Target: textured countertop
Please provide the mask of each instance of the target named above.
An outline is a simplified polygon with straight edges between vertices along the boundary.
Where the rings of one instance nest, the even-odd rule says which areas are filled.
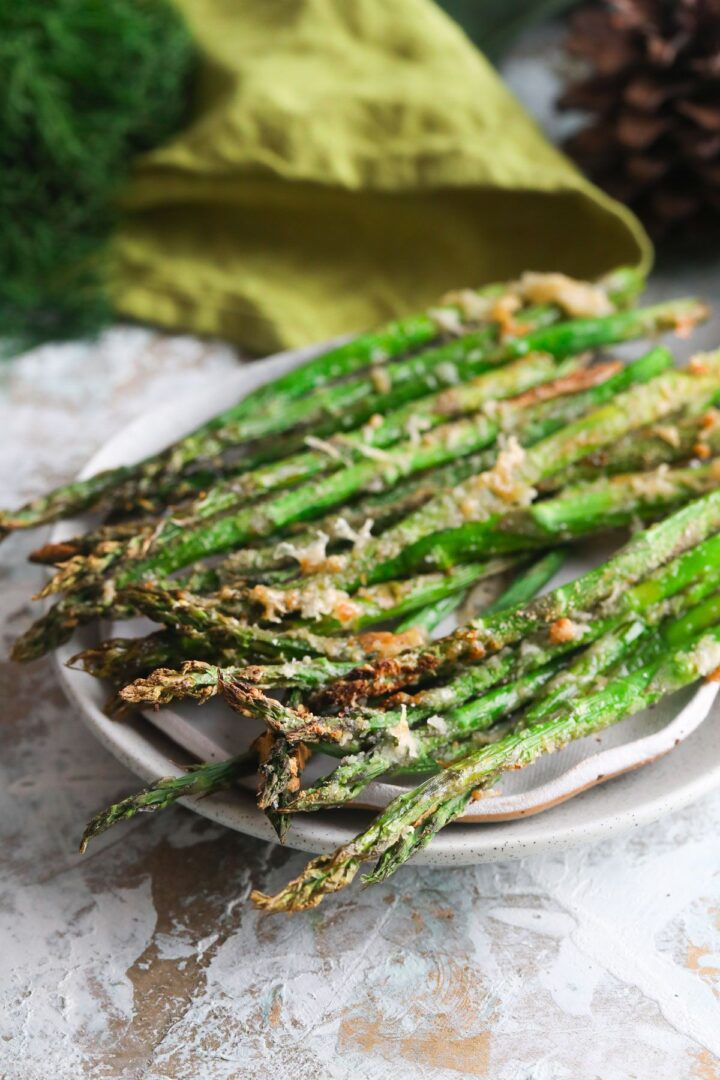
[[[50,661],[22,668],[3,663],[0,792],[3,873],[0,885],[0,1075],[11,1080],[109,1078],[192,1080],[243,1078],[443,1080],[480,1076],[496,1080],[719,1080],[720,1070],[720,793],[655,824],[590,848],[467,869],[403,868],[389,884],[364,892],[356,888],[309,913],[288,919],[260,917],[245,902],[251,885],[271,891],[302,866],[304,856],[218,828],[181,809],[124,825],[101,839],[82,860],[75,852],[79,833],[88,814],[135,787],[137,782],[97,744],[61,693]],[[0,366],[0,504],[12,504],[71,477],[103,440],[136,415],[233,370],[238,358],[224,346],[118,326],[97,344],[47,347]],[[3,651],[32,618],[28,599],[41,575],[23,561],[31,538],[12,538],[0,548]],[[653,281],[653,297],[697,289],[720,304],[720,267],[664,269]],[[518,52],[509,70],[522,92],[539,101],[547,81],[544,69]],[[694,339],[699,346],[720,343],[720,319]]]

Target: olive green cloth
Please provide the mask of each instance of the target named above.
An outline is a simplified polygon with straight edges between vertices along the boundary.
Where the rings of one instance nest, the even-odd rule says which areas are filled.
[[[463,32],[429,0],[178,0],[203,53],[196,118],[181,135],[141,159],[126,200],[129,216],[115,244],[114,301],[120,313],[169,327],[225,337],[256,353],[298,345],[369,327],[431,303],[449,288],[506,278],[528,268],[592,276],[620,264],[649,265],[652,250],[639,224],[628,211],[596,190],[547,142]]]

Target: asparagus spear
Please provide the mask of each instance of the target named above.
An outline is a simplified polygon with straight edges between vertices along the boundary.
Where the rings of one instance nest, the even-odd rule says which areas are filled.
[[[373,584],[402,575],[405,571],[405,550],[422,538],[450,528],[458,528],[468,520],[480,522],[506,511],[510,502],[520,503],[532,501],[536,484],[573,461],[583,458],[591,446],[607,445],[626,431],[667,413],[675,402],[702,397],[715,387],[720,373],[720,356],[720,352],[707,360],[710,373],[701,375],[676,371],[667,372],[644,386],[633,387],[610,402],[560,429],[523,452],[516,444],[499,456],[493,468],[461,484],[448,496],[440,496],[365,547],[343,568],[307,584],[306,588],[320,592],[332,582],[334,599],[342,589],[349,595],[365,584]],[[288,593],[287,611],[300,595],[296,589]],[[275,611],[281,613],[280,597],[275,597]]]
[[[612,594],[632,585],[646,575],[683,552],[688,552],[686,562],[692,564],[702,556],[691,550],[720,528],[720,492],[716,491],[695,500],[664,520],[637,534],[614,556],[604,564],[529,604],[476,621],[433,644],[418,650],[410,650],[390,661],[380,661],[350,673],[327,689],[324,700],[337,705],[398,690],[418,680],[422,672],[424,678],[446,672],[461,662],[475,661],[540,628],[589,609]]]
[[[313,522],[310,529],[299,523],[285,531],[291,533],[300,528],[306,528],[292,543],[299,550],[316,546],[318,538],[323,533],[332,541],[335,537],[346,538],[350,529],[360,529],[372,520],[374,534],[381,532],[396,519],[419,508],[435,496],[460,483],[468,477],[491,467],[496,459],[496,449],[491,449],[434,470],[419,479],[410,477],[391,490],[368,496],[360,501]],[[507,410],[503,412],[503,427],[511,426],[522,446],[527,446],[548,435],[593,407],[610,400],[616,394],[630,387],[647,381],[672,365],[672,355],[663,349],[656,349],[623,368],[600,385],[554,402],[544,401],[536,406],[519,410],[513,423],[509,426]],[[277,542],[266,542],[264,547],[242,549],[229,555],[219,569],[219,578],[227,580],[253,572],[265,572],[291,563],[290,546],[283,543],[278,551]]]
[[[350,664],[316,657],[312,663],[292,661],[267,667],[223,666],[189,660],[178,671],[163,667],[164,659],[159,662],[156,670],[146,677],[137,679],[120,691],[120,697],[129,704],[166,704],[178,698],[192,697],[202,701],[216,695],[221,684],[240,680],[263,688],[279,688],[288,687],[315,690],[327,682],[350,670]],[[563,551],[548,552],[519,574],[497,600],[485,610],[489,613],[531,599],[558,571],[566,557]],[[458,603],[452,596],[428,606],[422,613],[415,613],[399,624],[395,633],[401,636],[418,629],[429,633],[452,609],[446,609],[448,602]],[[107,669],[97,666],[93,673],[107,678]]]
[[[538,593],[548,581],[552,579],[566,560],[566,552],[561,549],[549,552],[521,571],[494,601],[484,607],[483,612],[487,615],[530,599]],[[428,605],[418,612],[412,612],[396,626],[396,632],[401,633],[414,627],[423,629],[429,634],[448,616],[454,612],[462,601],[464,592],[457,592]]]
[[[470,479],[455,490],[451,507],[437,499],[415,515],[412,524],[416,533],[423,535],[440,528],[459,527],[471,516],[475,522],[508,508],[507,502],[531,497],[531,488],[568,465],[585,457],[592,449],[610,445],[623,434],[663,416],[683,402],[701,399],[715,390],[720,374],[720,351],[708,360],[709,373],[697,376],[691,371],[668,371],[645,385],[636,386],[531,446],[524,454],[508,455],[506,460],[499,460],[493,470]],[[377,580],[380,573],[395,577],[392,559],[399,545],[399,536],[410,531],[406,523],[385,534],[375,550],[367,554],[375,559],[385,557],[385,565],[370,575],[369,580]],[[403,535],[403,547],[417,538]]]
[[[459,739],[470,733],[484,730],[540,691],[539,703],[524,715],[523,726],[537,722],[568,697],[575,696],[616,658],[619,646],[635,646],[647,629],[647,622],[632,620],[600,638],[569,668],[553,676],[554,671],[561,657],[505,686],[501,686],[465,707],[454,711],[453,719],[446,719],[445,747],[440,733],[433,732],[434,744],[430,747],[426,732],[425,756],[412,763],[415,769],[432,767],[440,752],[446,761],[455,760],[467,750],[467,743],[446,744],[449,736]],[[654,615],[648,612],[648,618],[658,619],[672,611],[673,617],[658,638],[664,647],[684,644],[717,622],[720,612],[720,594],[716,593],[700,604],[691,605],[717,586],[717,575],[712,583],[701,580],[686,593],[667,604],[656,605]],[[215,789],[216,765],[197,766],[198,773],[203,772],[204,791],[209,794]],[[93,820],[102,824],[90,834],[102,831],[116,820],[111,809]],[[206,668],[214,691],[218,678],[218,668],[211,669],[209,665],[187,665],[187,669],[197,668],[200,675]],[[300,797],[289,809],[306,809]],[[135,796],[121,804],[136,808]],[[657,653],[646,652],[647,660],[655,659]],[[531,571],[525,579],[527,589],[533,576]],[[679,620],[675,616],[689,607],[689,611]],[[224,773],[217,773],[221,787]],[[333,746],[322,748],[332,754]],[[560,694],[552,692],[558,689],[567,691]],[[236,677],[235,673],[228,673],[228,679]]]
[[[292,745],[283,737],[267,733],[267,751],[260,753],[258,799],[258,806],[263,809],[274,828],[279,839],[282,844],[290,822],[289,816],[282,812],[288,800],[299,789],[301,772],[311,753],[302,744]],[[262,737],[257,742],[264,745],[266,739]]]
[[[281,401],[279,408],[261,410],[260,415],[250,420],[244,414],[239,424],[225,423],[222,428],[222,438],[194,445],[190,454],[184,452],[183,461],[215,455],[225,447],[290,429],[303,424],[323,433],[354,427],[375,413],[383,413],[441,386],[464,381],[490,367],[527,354],[532,348],[518,340],[557,322],[561,312],[557,304],[544,304],[523,309],[514,337],[506,336],[502,342],[493,346],[498,337],[498,326],[491,324],[476,332],[384,368],[379,379],[375,373],[357,380],[348,380],[303,400],[293,402]],[[664,323],[665,329],[680,325],[686,327],[705,317],[707,313],[693,301],[679,309],[680,324],[673,317]],[[623,273],[605,287],[607,297],[616,302],[624,302],[636,283]],[[606,300],[601,306],[605,311],[610,306]]]
[[[86,621],[101,611],[101,603],[95,609],[87,603],[81,603],[77,612],[73,600],[66,600],[38,621],[16,645],[14,654],[17,659],[31,659],[42,654],[44,640],[55,646],[69,637],[78,622]],[[602,400],[599,396],[617,387],[652,378],[653,374],[667,365],[669,357],[664,350],[653,350],[652,352],[603,384],[576,397],[593,395],[593,401]],[[62,576],[73,578],[75,567],[72,561]],[[102,554],[103,559],[111,560],[117,556]],[[47,592],[54,588],[52,584],[47,587]],[[79,577],[85,572],[80,568]],[[56,579],[55,586],[62,580]],[[547,408],[547,402],[541,408]]]
[[[310,526],[304,522],[298,522],[253,546],[243,547],[227,555],[216,568],[218,585],[256,576],[262,579],[267,572],[297,565],[293,552],[317,547],[319,538],[327,536],[329,544],[356,539],[370,522],[374,533],[379,533],[399,519],[422,505],[439,492],[453,486],[492,463],[493,455],[487,451],[481,451],[419,475],[414,475],[398,483],[394,488],[366,495],[313,521]]]
[[[95,647],[84,650],[71,658],[67,666],[76,667],[97,678],[109,680],[116,684],[126,684],[158,669],[165,669],[166,665],[201,662],[211,660],[229,666],[237,659],[234,649],[223,649],[197,631],[186,630],[181,633],[171,629],[163,629],[141,637],[119,637],[107,639]],[[349,668],[347,663],[334,669],[336,675]]]
[[[192,528],[178,526],[149,557],[123,567],[118,573],[118,585],[149,575],[168,574],[203,557],[225,551],[248,540],[270,534],[292,522],[317,515],[322,510],[342,502],[368,484],[379,481],[390,487],[398,478],[467,454],[493,442],[500,429],[500,421],[481,414],[476,418],[443,425],[427,435],[418,448],[407,442],[387,451],[381,469],[374,460],[357,463],[314,484],[295,487],[258,506],[243,509]],[[533,447],[540,460],[528,463],[527,471],[538,473],[537,479],[552,472],[549,463],[552,453],[560,454],[558,468],[617,437],[624,430],[665,414],[669,408],[667,395],[674,392],[680,400],[698,395],[713,378],[712,373],[695,379],[677,372],[669,372],[650,383],[644,395],[632,390],[618,396],[618,402],[560,430],[567,433],[564,443],[559,432]],[[123,554],[120,545],[116,550],[68,564],[48,590],[74,587],[87,576],[103,572]],[[424,510],[419,521],[434,529],[441,527],[450,509],[444,499]],[[655,363],[667,364],[664,353],[644,359],[651,369]],[[379,548],[380,557],[388,561],[391,542],[386,540]],[[466,502],[465,491],[458,490],[455,502]],[[398,544],[405,534],[393,535],[394,542]],[[601,338],[597,325],[592,331]],[[605,383],[594,389],[600,393]]]
[[[97,507],[122,486],[121,502],[144,494],[145,488],[152,490],[160,477],[174,476],[200,457],[213,458],[223,447],[284,427],[276,421],[279,413],[286,415],[293,402],[357,370],[374,365],[428,343],[440,334],[436,318],[425,314],[389,324],[380,330],[362,336],[312,359],[270,383],[263,385],[227,410],[217,415],[168,449],[137,464],[106,470],[87,479],[66,484],[14,511],[0,513],[0,532],[32,527]],[[463,355],[465,351],[488,348],[497,333],[497,328],[489,325],[453,350],[452,355]],[[637,292],[637,284],[624,270],[610,287],[621,302]],[[549,306],[539,310],[536,317],[539,324],[559,318],[559,309]],[[420,364],[417,372],[428,371],[442,359],[442,350],[432,350],[434,355],[425,368]],[[375,387],[371,377],[364,381],[369,395]],[[267,424],[251,423],[260,415],[266,416]],[[405,378],[410,375],[407,365],[397,364],[397,368],[405,368]],[[312,413],[306,406],[303,414]],[[332,403],[337,408],[342,401]]]
[[[375,414],[376,421],[342,435],[331,436],[318,450],[304,450],[244,473],[217,485],[196,505],[190,516],[204,517],[228,510],[247,498],[260,496],[275,490],[305,481],[314,476],[336,471],[371,454],[372,449],[383,449],[406,439],[411,432],[415,438],[449,420],[476,412],[487,402],[507,399],[539,385],[549,383],[556,394],[568,393],[602,382],[617,370],[615,364],[600,365],[584,370],[586,360],[582,357],[572,357],[559,361],[546,353],[533,353],[526,357],[481,375],[464,384],[454,385],[439,392],[409,403],[384,415]],[[316,445],[311,435],[308,445]]]
[[[240,681],[262,688],[298,688],[308,691],[313,690],[348,670],[350,663],[317,658],[310,664],[298,660],[270,665],[225,665],[192,660],[185,661],[179,669],[159,667],[146,676],[138,679],[121,689],[119,697],[128,704],[167,704],[174,700],[189,698],[204,701],[217,695],[225,683]]]
[[[701,408],[689,407],[667,417],[663,422],[624,436],[617,443],[594,454],[552,479],[553,486],[561,486],[596,477],[599,471],[610,474],[652,469],[664,465],[695,459],[704,460],[717,455],[720,450],[720,410],[711,402],[700,402]]]
[[[451,820],[459,816],[475,792],[504,770],[525,766],[543,754],[560,749],[570,741],[596,733],[715,670],[720,662],[720,628],[714,628],[660,661],[631,674],[603,690],[574,702],[571,708],[472,753],[407,794],[397,797],[375,821],[352,841],[331,854],[313,859],[300,876],[273,897],[254,891],[252,898],[259,907],[269,911],[293,911],[318,905],[323,896],[349,885],[363,860],[378,859],[376,870],[365,879],[369,882],[383,880]]]
[[[132,817],[139,813],[155,812],[166,808],[178,799],[193,796],[201,797],[216,791],[231,787],[238,779],[255,771],[258,758],[257,752],[252,749],[228,760],[189,767],[187,771],[178,775],[162,778],[143,790],[112,805],[92,819],[84,830],[80,845],[80,852],[84,853],[90,840],[118,822]]]
[[[389,632],[369,634],[354,638],[335,638],[314,634],[303,627],[289,630],[281,634],[245,623],[220,609],[211,602],[181,591],[175,593],[147,585],[128,587],[122,594],[123,601],[133,610],[166,625],[178,627],[181,631],[196,630],[220,647],[232,648],[237,656],[243,655],[250,659],[261,656],[277,659],[303,659],[310,656],[357,662],[369,654],[381,654],[386,650],[393,652],[407,643],[409,637],[402,638]]]
[[[88,670],[99,677],[112,677],[119,681],[124,668],[129,668],[129,676],[146,672],[157,658],[158,669],[146,678],[141,678],[121,691],[121,697],[128,703],[166,703],[178,697],[192,696],[202,700],[217,693],[219,680],[241,679],[265,688],[295,686],[311,691],[317,690],[352,670],[351,663],[318,658],[260,667],[217,665],[188,662],[178,671],[161,666],[185,655],[212,657],[213,645],[197,634],[189,640],[183,638],[179,651],[166,652],[172,647],[161,633],[145,639],[109,642],[96,654],[93,650],[80,656]],[[450,699],[450,687],[442,687],[439,693],[431,689],[414,698],[413,715],[426,716],[466,700],[468,696],[482,692],[495,680],[513,671],[518,661],[511,651],[508,655],[492,658],[480,670],[459,675]],[[513,583],[500,600],[485,612],[486,619],[511,601],[520,606],[555,573],[565,553],[557,552],[548,555]],[[693,568],[706,565],[713,559],[716,543],[714,539],[699,550],[677,560],[667,568],[672,574],[669,580],[674,583],[691,580]],[[329,719],[325,737],[355,736],[368,729],[362,712],[349,733],[336,719]],[[636,589],[630,591],[623,605],[625,611],[640,610],[643,592]],[[371,714],[370,727],[396,723],[400,716],[396,713]],[[592,628],[596,636],[609,626],[600,620]],[[406,632],[416,623],[409,618],[398,630]],[[161,647],[160,653],[154,652],[156,639]],[[666,575],[663,568],[655,576]],[[712,581],[712,575],[706,574],[706,580]],[[584,635],[582,641],[593,640]]]
[[[379,461],[383,468],[366,468],[365,472],[384,474],[387,457],[379,459],[371,452],[411,438],[411,442],[419,440],[421,432],[428,431],[451,419],[472,414],[490,401],[499,401],[543,384],[546,398],[577,392],[600,384],[617,371],[617,364],[610,363],[586,369],[587,357],[571,357],[558,361],[548,354],[533,354],[495,371],[490,371],[467,384],[454,387],[391,412],[374,423],[329,441],[315,440],[322,448],[302,452],[245,472],[217,484],[178,517],[177,512],[152,534],[153,547],[161,547],[184,532],[187,525],[227,511],[248,500],[308,480],[314,476],[338,471],[353,462],[367,465],[369,460]],[[448,428],[449,439],[454,429]],[[495,437],[492,430],[488,442]],[[372,475],[364,483],[372,482]]]
[[[635,473],[579,483],[564,489],[557,497],[544,500],[522,509],[434,534],[412,545],[403,553],[402,564],[407,573],[413,568],[446,567],[460,561],[572,539],[597,531],[625,526],[636,522],[652,520],[698,496],[714,490],[720,482],[720,459],[715,459],[700,466],[673,469],[663,466],[649,473]]]
[[[263,775],[264,791],[259,803],[262,808],[272,805],[274,811],[294,807],[296,800],[304,796],[299,791],[298,771],[293,750],[295,744],[282,735],[275,735],[275,741]],[[506,602],[514,603],[523,598],[530,598],[557,571],[562,558],[546,556],[515,581],[506,594]],[[248,692],[239,682],[219,678],[217,685],[222,686],[227,700],[242,711],[247,707]],[[420,764],[433,760],[433,750],[439,744],[447,744],[447,738],[433,732],[425,735]],[[365,755],[365,774],[370,777],[386,770],[386,764],[380,747],[376,747],[376,754]],[[539,675],[527,679],[528,686],[515,686],[515,701],[525,700],[540,686]],[[249,695],[259,706],[259,715],[280,712],[278,707],[256,691]],[[367,783],[359,764],[361,754],[351,760],[357,790]],[[470,721],[466,710],[459,712],[453,734],[460,734]],[[272,819],[282,841],[284,834],[281,813],[280,820],[275,812]],[[502,700],[494,704],[494,715],[498,716],[498,710],[509,705],[506,692]],[[472,709],[476,728],[481,727],[478,704]],[[495,604],[495,609],[502,609],[503,596]],[[552,664],[544,678],[545,682],[552,673]],[[293,698],[288,704],[295,705],[298,698]],[[392,755],[393,762],[398,758],[396,753]],[[303,756],[306,747],[301,742]],[[488,711],[486,727],[490,722]],[[406,756],[404,750],[399,757]]]
[[[278,494],[270,502],[258,507],[243,508],[237,514],[216,518],[204,525],[204,520],[233,505],[239,497],[232,484],[229,488],[220,486],[194,507],[191,518],[174,517],[153,534],[148,533],[148,542],[134,540],[131,551],[121,543],[104,545],[99,552],[70,560],[43,592],[49,593],[77,587],[82,582],[105,571],[123,557],[146,552],[151,542],[154,553],[149,562],[164,561],[174,569],[187,564],[187,551],[191,549],[192,560],[258,537],[264,537],[333,506],[367,486],[394,487],[401,477],[471,453],[475,448],[493,444],[501,426],[522,428],[527,420],[534,438],[561,425],[568,415],[575,416],[587,403],[605,401],[624,386],[650,378],[672,362],[666,350],[656,350],[641,361],[582,392],[576,393],[570,402],[549,414],[547,401],[535,409],[521,398],[517,406],[508,408],[494,418],[482,415],[473,421],[460,421],[442,426],[416,446],[412,439],[385,453],[383,460],[367,460],[356,462],[337,476],[330,475],[311,487],[306,484]],[[120,573],[131,579],[142,571],[128,568]],[[561,381],[558,391],[570,389]],[[311,459],[320,462],[323,456],[315,454]],[[463,388],[456,388],[454,393],[461,394]],[[593,374],[590,382],[595,383],[597,376]]]
[[[639,360],[625,367],[602,383],[556,402],[545,401],[538,407],[528,409],[524,400],[518,409],[512,401],[502,415],[502,427],[516,431],[522,445],[529,445],[550,434],[588,409],[609,400],[616,394],[634,385],[646,382],[673,364],[670,354],[665,349],[655,349]],[[474,455],[473,469],[435,470],[426,484],[421,484],[417,490],[418,499],[408,503],[405,508],[412,511],[467,477],[492,466],[496,456],[493,451],[492,455]],[[278,559],[272,554],[245,549],[227,558],[227,567],[241,571],[251,569],[260,570],[278,565]],[[320,533],[332,538],[338,523],[337,515],[328,520],[319,522],[294,542],[298,550],[316,547]],[[375,520],[375,508],[367,504],[367,514],[356,519],[359,525],[368,520]],[[283,545],[281,550],[287,562],[290,545]],[[431,479],[437,476],[437,488]],[[412,528],[411,521],[404,528]],[[340,514],[341,524],[346,525]]]
[[[523,716],[521,723],[523,727],[538,721],[566,702],[585,692],[599,677],[642,639],[656,638],[662,649],[667,638],[653,633],[651,628],[671,615],[675,618],[691,609],[695,612],[693,626],[695,633],[713,623],[714,606],[707,611],[694,606],[720,585],[719,567],[675,596],[650,605],[642,614],[627,621],[621,616],[611,620],[609,628],[598,637],[599,619],[589,631],[590,644],[564,670],[558,671],[558,662],[564,663],[564,656],[549,650],[550,661],[508,684],[434,718],[432,730],[428,721],[410,732],[407,723],[385,729],[368,748],[351,756],[330,773],[289,801],[288,808],[294,811],[319,809],[339,805],[356,797],[371,780],[396,768],[411,764],[413,771],[427,771],[438,759],[447,762],[463,754],[463,748],[456,743],[472,733],[481,732],[526,701],[536,699]],[[685,637],[675,637],[675,644],[680,644],[692,635],[685,630]],[[645,654],[644,664],[657,655],[657,650]]]
[[[297,712],[254,692],[258,688],[293,686],[317,692],[314,699],[321,707],[328,698],[334,704],[343,676],[352,671],[351,665],[320,658],[263,667],[233,667],[188,663],[179,671],[161,669],[123,689],[120,696],[128,703],[165,703],[177,697],[193,696],[201,700],[234,683],[234,704],[271,724],[278,732],[298,740],[347,742],[364,738],[402,722],[406,714],[400,709],[354,709],[349,715],[327,716]],[[625,619],[677,594],[702,575],[699,590],[716,588],[715,564],[720,563],[720,537],[714,536],[660,567],[646,579],[617,595],[591,623],[568,623],[558,640],[548,636],[546,627],[540,635],[530,639],[519,650],[512,645],[459,672],[450,683],[424,690],[404,701],[411,726],[436,713],[444,713],[483,693],[502,680],[529,672],[618,628]],[[545,584],[545,572],[551,572],[554,560],[541,560],[540,573],[527,575],[527,587]],[[521,614],[530,594],[519,586],[514,607],[508,610]],[[482,618],[491,626],[495,613],[507,610],[500,604]],[[253,690],[244,703],[245,684],[252,684]],[[567,593],[576,582],[555,591]]]
[[[19,510],[0,514],[0,529],[6,530],[32,527],[78,513],[96,505],[105,494],[129,479],[152,479],[172,464],[195,460],[198,449],[205,446],[205,437],[229,425],[262,411],[283,409],[288,403],[359,369],[385,360],[423,345],[439,335],[437,320],[425,313],[391,323],[313,358],[270,383],[265,384],[228,409],[217,415],[170,448],[135,465],[106,470],[87,479],[67,484],[27,504]]]
[[[316,598],[309,592],[310,606],[306,609],[301,608],[301,613],[307,621],[300,625],[311,626],[315,632],[323,635],[360,631],[372,625],[401,617],[426,605],[468,589],[477,582],[497,575],[518,564],[520,556],[506,556],[501,558],[459,565],[445,573],[430,573],[369,587],[356,593],[351,602],[343,599],[330,616],[313,620],[312,605]],[[239,602],[238,614],[242,615],[248,606],[248,598],[262,606],[264,618],[273,620],[274,588],[257,584],[249,591],[224,590],[221,602],[224,609],[235,613],[233,599]]]
[[[484,415],[441,426],[429,433],[417,447],[408,441],[384,452],[383,460],[366,459],[312,483],[281,492],[265,502],[243,507],[235,512],[191,527],[189,523],[180,522],[165,532],[163,542],[147,558],[122,565],[117,572],[118,587],[147,576],[163,576],[205,557],[226,551],[249,540],[267,536],[295,521],[309,518],[343,502],[374,483],[391,488],[401,477],[420,472],[471,453],[492,443],[498,432],[496,423]],[[77,587],[107,570],[125,554],[122,544],[110,550],[110,545],[101,554],[71,560],[56,577],[44,593]]]

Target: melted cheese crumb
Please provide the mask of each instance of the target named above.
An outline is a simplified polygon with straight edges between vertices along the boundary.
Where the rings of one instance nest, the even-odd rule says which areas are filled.
[[[540,273],[527,271],[521,277],[517,287],[526,302],[537,304],[553,303],[560,307],[571,317],[595,317],[609,314],[614,311],[614,307],[603,288],[589,282],[577,280],[560,273]]]
[[[427,314],[433,321],[440,332],[455,336],[462,336],[465,332],[461,317],[459,312],[453,308],[449,307],[436,308],[429,309]]]
[[[282,616],[293,611],[298,611],[303,619],[318,620],[325,615],[332,615],[341,622],[348,622],[356,616],[360,610],[345,591],[335,588],[330,582],[311,580],[299,588],[280,589],[260,584],[253,587],[250,591],[250,596],[263,607],[263,619],[270,622],[281,621]]]
[[[549,633],[550,641],[554,644],[560,644],[572,642],[582,637],[589,629],[588,624],[578,622],[566,617],[562,617],[553,622],[549,629]]]
[[[359,530],[354,529],[347,521],[344,517],[339,517],[336,521],[334,531],[336,538],[347,540],[353,543],[353,550],[358,551],[362,549],[372,538],[372,529],[374,525],[373,519],[367,518]]]
[[[491,306],[495,301],[492,297],[484,296],[469,287],[447,293],[442,299],[442,304],[457,308],[468,321],[478,322],[487,320]]]
[[[330,442],[312,435],[307,435],[304,440],[305,444],[309,447],[318,451],[324,453],[334,460],[343,461],[343,456],[341,450]]]
[[[397,723],[387,729],[389,735],[396,741],[399,752],[402,758],[406,759],[416,754],[418,749],[417,738],[412,732],[407,721],[407,706],[401,705],[401,716]]]
[[[320,531],[305,546],[298,546],[289,541],[283,541],[276,546],[274,554],[278,558],[290,557],[296,560],[304,573],[313,573],[326,562],[326,548],[330,538],[326,533]]]
[[[710,635],[705,635],[697,644],[694,649],[696,667],[699,674],[706,676],[710,675],[717,669],[720,664],[720,642]]]

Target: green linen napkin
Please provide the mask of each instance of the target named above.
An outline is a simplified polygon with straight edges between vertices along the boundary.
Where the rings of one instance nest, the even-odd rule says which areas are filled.
[[[196,115],[189,127],[169,143],[140,158],[126,201],[127,221],[116,239],[112,294],[119,312],[171,328],[222,336],[256,353],[307,343],[367,327],[434,302],[446,289],[514,276],[524,269],[559,270],[582,276],[595,275],[620,264],[650,264],[650,243],[632,214],[594,188],[545,139],[462,31],[429,0],[178,0],[203,55]]]

